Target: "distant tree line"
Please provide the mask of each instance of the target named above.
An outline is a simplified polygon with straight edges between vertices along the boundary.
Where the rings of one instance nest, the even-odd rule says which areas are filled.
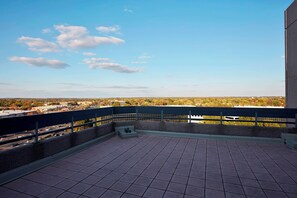
[[[0,99],[0,108],[2,109],[29,110],[33,107],[39,106],[43,106],[44,104],[53,105],[58,105],[62,102],[67,102],[69,105],[76,106],[78,101],[89,101],[92,103],[84,108],[96,107],[109,106],[117,106],[121,105],[119,101],[124,101],[123,106],[149,106],[172,105],[188,105],[206,107],[222,107],[245,106],[285,106],[285,97],[179,97],[171,97],[169,98],[93,98],[95,99],[89,98],[84,99],[82,98],[51,98],[33,99],[15,98],[11,99],[7,98]]]

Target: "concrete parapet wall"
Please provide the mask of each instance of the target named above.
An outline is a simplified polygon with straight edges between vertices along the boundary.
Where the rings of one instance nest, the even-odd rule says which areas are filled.
[[[135,124],[135,121],[122,121],[120,122],[113,122],[113,126],[116,127],[127,126],[131,125],[130,126]]]
[[[227,125],[211,125],[207,124],[185,123],[170,122],[144,121],[135,121],[135,130],[141,130],[164,131],[174,132],[195,133],[199,134],[222,135],[246,136],[255,137],[261,137],[280,138],[282,133],[296,133],[296,129],[282,128],[258,127],[241,126]]]
[[[12,149],[3,151],[0,152],[0,174],[7,171],[30,163],[43,158],[53,155],[89,141],[100,137],[110,133],[113,131],[113,124],[103,125],[98,127],[90,128],[82,131],[64,135],[62,136],[46,139],[48,140],[43,140],[35,144],[30,144]]]

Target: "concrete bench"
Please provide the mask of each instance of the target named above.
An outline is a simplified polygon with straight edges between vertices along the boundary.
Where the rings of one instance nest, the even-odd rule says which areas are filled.
[[[292,149],[297,149],[297,134],[293,133],[283,133],[282,132],[281,137],[283,140],[285,145],[286,143],[288,147]]]
[[[136,131],[134,130],[134,126],[122,126],[120,127],[115,127],[115,130],[116,134],[122,138],[137,137],[138,137],[138,135]]]

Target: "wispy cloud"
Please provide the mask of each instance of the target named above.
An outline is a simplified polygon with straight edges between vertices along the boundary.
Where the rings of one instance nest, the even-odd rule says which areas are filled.
[[[19,62],[34,66],[39,67],[46,67],[56,69],[61,69],[69,66],[69,65],[61,61],[53,59],[47,59],[40,57],[38,58],[24,57],[12,56],[14,57],[10,57],[9,60],[15,62]]]
[[[137,58],[135,61],[132,61],[132,64],[147,64],[152,57],[153,56],[151,56],[147,54],[144,54],[138,57]]]
[[[131,9],[125,8],[124,7],[123,12],[131,13],[135,12]]]
[[[141,72],[142,70],[138,68],[131,68],[127,66],[122,65],[114,62],[113,60],[106,58],[89,58],[84,60],[84,63],[89,66],[89,67],[93,69],[97,68],[109,70],[120,73],[134,73]]]
[[[57,83],[57,84],[69,87],[72,87],[77,88],[77,87],[89,89],[149,89],[149,87],[145,86],[126,85],[119,85],[105,86],[101,86],[91,85],[76,83],[72,83],[65,82],[63,83]]]
[[[143,60],[147,60],[152,58],[152,57],[146,54],[139,56],[138,59]]]
[[[83,52],[83,55],[86,56],[96,56],[96,54],[92,52]]]
[[[51,29],[49,28],[44,28],[46,29],[42,29],[42,33],[46,34],[51,32]]]
[[[82,26],[72,26],[58,25],[54,25],[55,29],[60,33],[56,38],[59,45],[64,48],[75,49],[93,48],[103,44],[119,44],[124,43],[124,40],[123,40],[119,38],[110,36],[108,37],[103,37],[93,36],[89,35],[87,28],[86,28]]]
[[[150,87],[142,86],[107,86],[105,87],[101,87],[99,88],[114,89],[147,89]]]
[[[71,83],[66,82],[62,83],[58,83],[56,84],[67,86],[74,86],[78,87],[85,86],[84,84],[76,83]]]
[[[17,42],[22,43],[29,47],[29,50],[39,52],[55,52],[59,51],[59,49],[58,45],[52,42],[47,41],[40,38],[36,38],[21,36],[23,37],[18,38]]]
[[[99,32],[106,33],[116,33],[120,34],[120,27],[118,25],[115,25],[111,26],[99,26],[95,29],[98,30]]]
[[[9,86],[13,84],[2,82],[0,82],[0,86]]]

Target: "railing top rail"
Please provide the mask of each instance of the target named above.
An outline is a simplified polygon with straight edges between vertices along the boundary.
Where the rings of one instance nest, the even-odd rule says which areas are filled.
[[[77,121],[87,119],[94,118],[95,114],[97,117],[108,116],[118,114],[132,113],[151,114],[161,114],[161,111],[163,114],[180,115],[189,115],[189,111],[193,115],[199,115],[220,116],[221,114],[224,116],[239,116],[254,117],[257,113],[257,117],[282,118],[295,118],[297,113],[297,109],[287,108],[282,109],[278,108],[239,108],[217,107],[179,107],[157,106],[130,106],[128,107],[110,107],[76,111],[54,113],[25,116],[6,118],[0,119],[0,135],[8,134],[28,130],[34,130],[36,126],[36,122],[38,122],[38,127],[40,128],[67,123],[72,121]]]
[[[57,125],[71,122],[73,119],[73,121],[77,121],[87,119],[94,118],[95,114],[98,117],[112,115],[113,113],[113,107],[109,107],[105,108],[91,109],[87,110],[73,111],[53,113],[33,115],[16,117],[12,117],[4,118],[0,119],[0,135],[18,132],[28,130],[34,130],[36,126],[36,122],[38,122],[38,127],[41,128],[49,126]]]
[[[140,106],[135,109],[140,113],[160,114],[161,109],[163,112],[163,114],[184,115],[188,115],[191,110],[191,115],[205,115],[218,116],[222,113],[224,115],[235,116],[239,116],[254,117],[256,112],[258,117],[282,118],[295,118],[295,117],[297,113],[297,109],[293,108],[244,108],[222,107],[177,107],[157,106],[159,107],[153,106]]]

